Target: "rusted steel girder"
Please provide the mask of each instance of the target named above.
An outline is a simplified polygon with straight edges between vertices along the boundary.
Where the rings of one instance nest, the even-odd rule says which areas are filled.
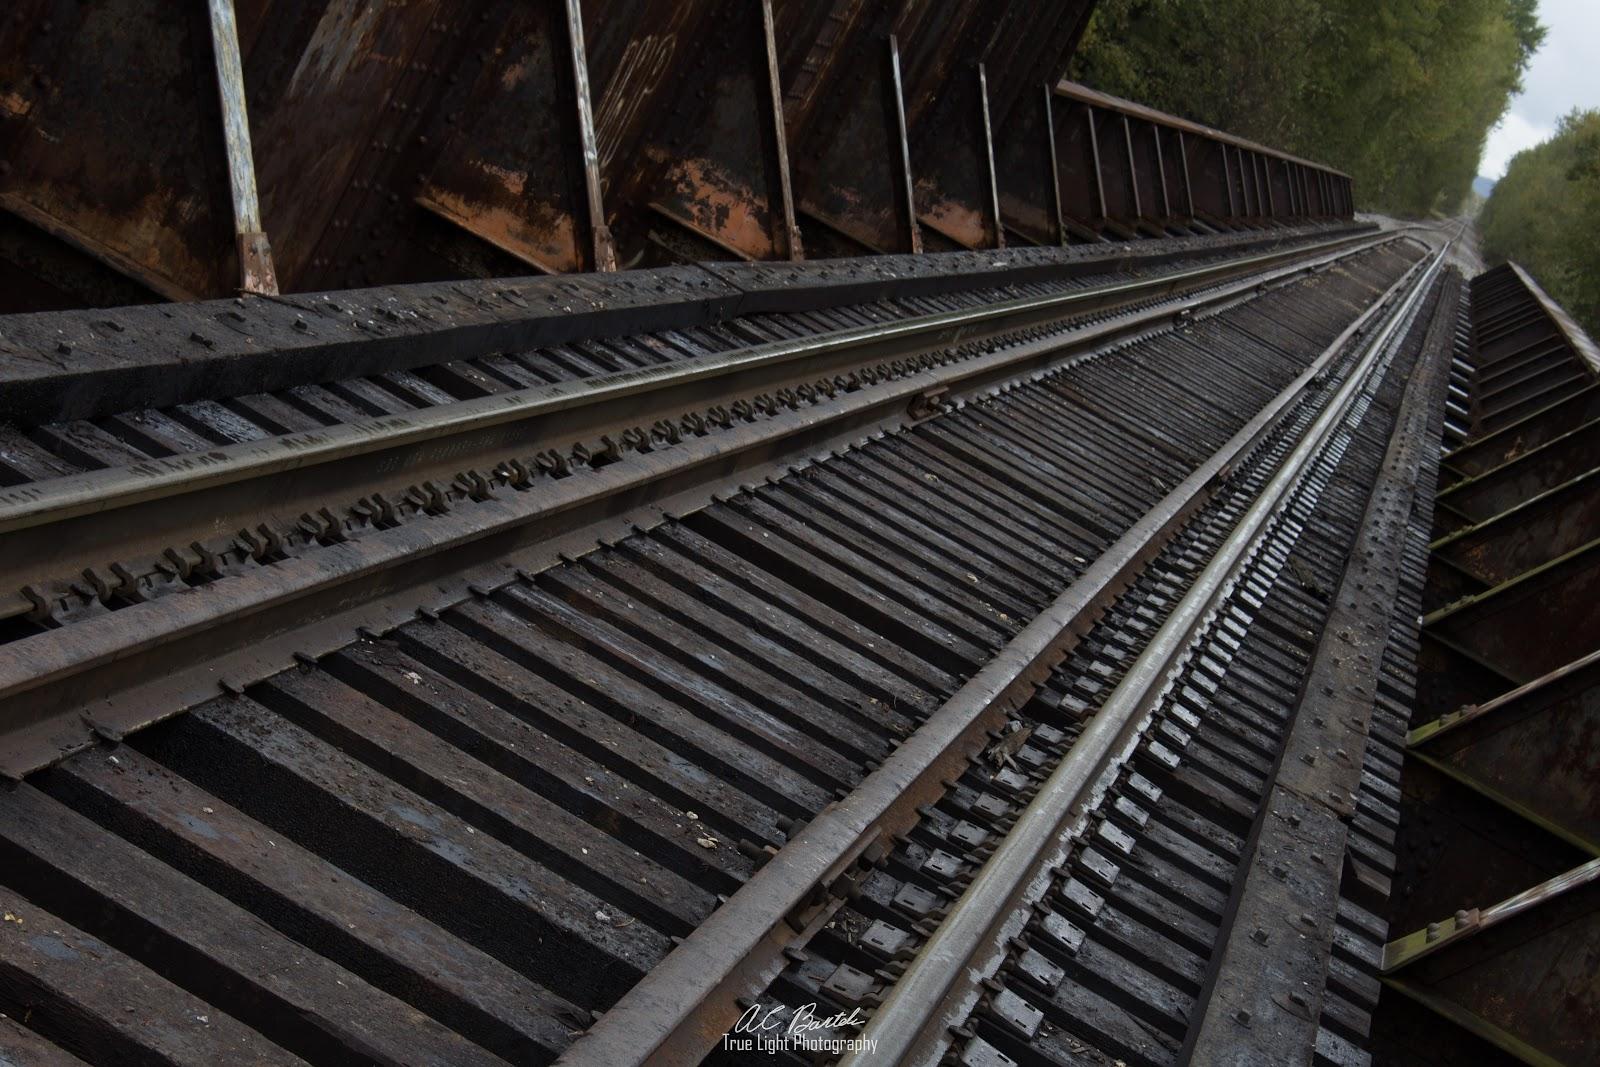
[[[1287,173],[1261,188],[1269,159],[1301,168],[1298,178],[1348,190],[1343,176],[1115,99],[1057,83],[1084,27],[1093,0],[949,0],[467,0],[463,3],[317,0],[284,11],[255,0],[235,0],[239,75],[217,94],[209,24],[200,14],[176,18],[131,0],[80,6],[57,0],[21,0],[0,33],[0,273],[12,279],[0,311],[226,295],[239,287],[232,188],[246,134],[254,149],[259,212],[243,214],[248,233],[272,234],[272,266],[285,292],[736,258],[751,261],[891,251],[972,249],[1192,232],[1348,213],[1348,201],[1290,196]]]
[[[1353,212],[1348,175],[1203,126],[1064,81],[1046,95],[1044,105],[1025,106],[1013,115],[1000,144],[1002,210],[1007,228],[1030,242],[1117,239],[1265,225],[1310,218],[1347,217]]]
[[[606,268],[615,256],[626,266],[690,260],[799,258],[806,226],[840,229],[873,247],[875,211],[904,194],[905,158],[945,143],[964,166],[918,192],[959,237],[939,247],[993,246],[994,213],[976,84],[977,63],[987,61],[990,124],[1000,128],[1023,91],[1061,75],[1093,2],[926,3],[921,0],[775,0],[471,0],[458,4],[315,0],[286,11],[252,0],[237,3],[242,105],[248,101],[262,227],[273,236],[276,270],[286,291]],[[226,295],[236,287],[227,155],[215,98],[208,23],[123,0],[83,8],[56,0],[24,0],[0,29],[0,82],[8,86],[0,113],[0,200],[9,224],[42,249],[68,245],[77,267],[45,272],[9,311],[117,300],[130,292],[118,275],[161,298]],[[863,57],[885,58],[890,33],[901,47],[904,136],[886,118],[886,94],[859,91]],[[795,204],[848,204],[825,224],[797,220]],[[821,164],[831,145],[844,154],[836,173]],[[887,86],[887,59],[867,74]],[[9,256],[20,273],[30,262],[18,251]],[[897,181],[875,186],[873,168]],[[941,127],[954,112],[972,120]]]
[[[1595,859],[1484,909],[1464,909],[1388,945],[1385,952],[1385,984],[1495,1049],[1525,1063],[1548,1067],[1593,1063],[1600,1054],[1600,998],[1596,997],[1591,960],[1600,949],[1600,859]]]
[[[1592,342],[1519,266],[1511,265],[1482,274],[1473,284],[1473,362],[1457,366],[1452,416],[1466,423],[1464,441],[1444,456],[1424,609],[1417,710],[1407,739],[1394,930],[1404,933],[1384,953],[1386,996],[1376,1024],[1396,1062],[1463,1062],[1492,1055],[1537,1064],[1594,1062],[1600,1013],[1590,962],[1600,943],[1600,817],[1593,792],[1600,755],[1594,741],[1600,698],[1600,449],[1600,401],[1596,401],[1600,359]]]
[[[1468,441],[1444,458],[1444,472],[1454,481],[1440,490],[1435,520],[1436,538],[1425,605],[1430,611],[1422,653],[1424,666],[1436,673],[1422,708],[1430,717],[1455,711],[1460,704],[1477,703],[1580,658],[1600,645],[1595,589],[1600,588],[1600,543],[1594,523],[1600,421],[1594,400],[1599,361],[1593,344],[1520,268],[1511,266],[1485,274],[1474,283],[1476,361],[1472,369],[1467,410],[1472,428]]]

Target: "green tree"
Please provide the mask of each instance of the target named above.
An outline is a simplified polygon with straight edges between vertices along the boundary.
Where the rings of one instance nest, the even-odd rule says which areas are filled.
[[[1510,259],[1519,263],[1593,335],[1600,336],[1600,109],[1566,115],[1551,139],[1514,157],[1504,178],[1495,187],[1478,219],[1485,256],[1494,261]]]
[[[1404,3],[1373,3],[1369,0],[1101,0],[1069,73],[1079,81],[1341,168],[1353,176],[1362,206],[1411,215],[1454,210],[1468,193],[1487,132],[1501,117],[1544,33],[1536,18],[1536,0],[1408,0]]]

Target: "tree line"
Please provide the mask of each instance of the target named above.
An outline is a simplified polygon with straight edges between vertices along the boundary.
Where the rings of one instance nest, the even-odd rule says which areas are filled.
[[[1456,212],[1469,193],[1487,133],[1503,114],[1545,32],[1536,17],[1536,0],[1408,0],[1404,3],[1375,3],[1370,0],[1100,0],[1068,76],[1083,83],[1337,167],[1353,176],[1360,207],[1408,216]]]
[[[1504,178],[1496,184],[1478,219],[1484,255],[1492,261],[1512,259],[1524,266],[1591,334],[1600,338],[1600,110],[1574,111],[1562,120],[1553,138],[1514,157]]]

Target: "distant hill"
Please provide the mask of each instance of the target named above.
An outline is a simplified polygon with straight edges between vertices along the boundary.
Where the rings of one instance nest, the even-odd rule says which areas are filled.
[[[1482,197],[1488,197],[1496,185],[1496,180],[1479,175],[1473,179],[1472,186],[1473,192]]]

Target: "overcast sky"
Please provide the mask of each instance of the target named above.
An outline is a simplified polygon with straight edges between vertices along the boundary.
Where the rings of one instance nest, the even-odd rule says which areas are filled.
[[[1489,136],[1478,173],[1496,179],[1502,177],[1512,156],[1547,139],[1554,131],[1558,119],[1573,108],[1600,108],[1600,0],[1539,0],[1539,19],[1547,28],[1547,38],[1524,77],[1525,92],[1512,100],[1509,112]]]

